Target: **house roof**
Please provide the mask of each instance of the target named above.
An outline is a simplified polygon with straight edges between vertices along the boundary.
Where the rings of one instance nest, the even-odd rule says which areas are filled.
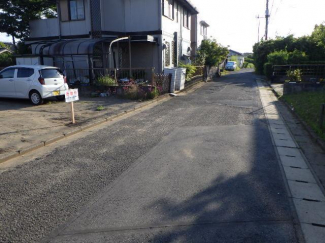
[[[190,10],[191,14],[197,14],[199,13],[195,6],[188,0],[178,0],[179,3],[186,7]]]
[[[204,26],[209,27],[209,24],[205,21],[200,21],[200,23]]]
[[[236,51],[230,49],[229,52],[231,52],[237,55],[242,56],[243,56],[243,54]]]

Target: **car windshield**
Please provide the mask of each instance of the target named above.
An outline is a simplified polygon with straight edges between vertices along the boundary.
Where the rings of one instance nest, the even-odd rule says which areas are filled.
[[[44,79],[51,78],[62,78],[63,74],[61,70],[57,69],[44,69],[40,71],[41,75]]]
[[[226,64],[230,65],[234,65],[234,62],[229,62]]]

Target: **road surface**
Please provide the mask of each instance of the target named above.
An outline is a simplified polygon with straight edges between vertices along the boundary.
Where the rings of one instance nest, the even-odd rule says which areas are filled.
[[[294,225],[294,215],[274,149],[261,104],[254,74],[247,71],[240,71],[206,84],[201,88],[187,95],[181,95],[114,124],[104,126],[99,130],[63,146],[59,146],[47,153],[0,174],[0,233],[0,242],[110,242],[294,242],[298,242],[299,228]]]

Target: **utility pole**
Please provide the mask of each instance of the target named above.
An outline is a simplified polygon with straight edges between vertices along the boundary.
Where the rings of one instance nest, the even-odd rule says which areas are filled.
[[[266,10],[265,14],[266,22],[265,37],[265,40],[268,40],[268,33],[269,17],[270,17],[269,10],[269,0],[266,0]]]
[[[257,43],[261,42],[260,41],[260,18],[262,18],[258,15],[256,18],[258,19],[258,39]]]
[[[257,43],[261,42],[260,41],[260,23],[262,22],[259,20],[265,17],[260,17],[259,15],[255,17],[257,18],[255,19],[258,19],[258,42]]]

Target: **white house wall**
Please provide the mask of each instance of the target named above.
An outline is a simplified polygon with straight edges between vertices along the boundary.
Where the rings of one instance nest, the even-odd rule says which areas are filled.
[[[130,32],[155,31],[160,29],[158,13],[159,9],[159,1],[155,0],[101,0],[102,18],[102,29],[105,31]]]
[[[91,29],[90,13],[89,8],[89,0],[84,0],[85,12],[85,20],[67,21],[60,21],[59,25],[59,19],[57,18],[44,19],[34,20],[30,21],[30,38],[47,37],[55,37],[60,35],[60,23],[61,25],[61,36],[88,35]]]
[[[30,37],[32,38],[43,37],[45,36],[50,37],[55,36],[59,36],[58,18],[52,18],[48,19],[34,20],[30,21]]]
[[[160,29],[158,16],[159,12],[159,1],[155,0],[124,0],[125,4],[125,16],[126,28],[126,32],[133,32],[152,31],[156,31]]]
[[[176,10],[175,12],[175,16],[174,20],[171,19],[164,16],[162,16],[162,32],[163,36],[162,37],[164,44],[166,41],[170,43],[174,40],[174,34],[176,31],[177,35],[178,43],[179,47],[178,54],[178,58],[181,62],[182,61],[181,59],[184,54],[188,54],[188,51],[191,46],[191,30],[187,28],[183,27],[183,9],[180,5],[179,8],[179,20],[177,23],[176,18]],[[167,67],[172,67],[172,61],[170,61],[171,65]],[[191,29],[191,19],[189,20],[190,26]],[[170,56],[171,56],[172,59],[172,53]]]
[[[102,18],[102,27],[103,31],[111,31],[124,32],[126,31],[125,24],[125,7],[124,0],[102,0],[101,2],[101,6],[102,14],[101,12]]]
[[[63,36],[83,35],[88,34],[91,29],[91,22],[89,4],[89,0],[84,0],[85,12],[85,20],[70,21],[62,22],[61,20],[61,32]]]

